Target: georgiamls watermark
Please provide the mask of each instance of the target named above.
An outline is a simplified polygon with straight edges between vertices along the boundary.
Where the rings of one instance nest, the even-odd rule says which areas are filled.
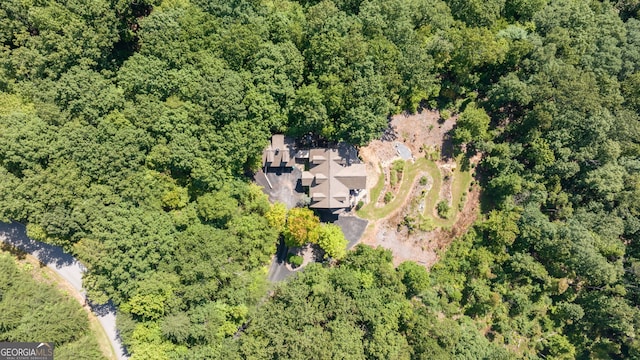
[[[53,360],[54,348],[54,344],[50,342],[0,342],[0,360]]]

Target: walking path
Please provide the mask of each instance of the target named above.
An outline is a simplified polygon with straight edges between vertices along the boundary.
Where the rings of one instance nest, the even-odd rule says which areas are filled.
[[[82,297],[86,299],[84,290],[82,287],[82,275],[86,268],[72,256],[64,251],[59,247],[35,241],[27,237],[25,225],[15,222],[10,223],[0,223],[0,241],[11,245],[33,256],[53,270],[71,285]],[[104,305],[90,305],[91,311],[95,314],[108,337],[115,352],[118,360],[124,360],[129,358],[118,336],[116,327],[115,306],[110,302]]]

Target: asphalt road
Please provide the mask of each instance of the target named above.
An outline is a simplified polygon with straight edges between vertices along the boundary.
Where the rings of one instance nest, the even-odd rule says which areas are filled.
[[[85,298],[85,292],[82,286],[82,274],[87,269],[72,256],[64,251],[59,247],[35,241],[27,237],[25,226],[17,222],[9,223],[0,223],[0,241],[6,243],[10,244],[35,257],[52,269],[68,282]],[[108,337],[117,356],[118,360],[128,359],[128,356],[118,336],[116,325],[115,308],[113,304],[109,303],[108,304],[99,306],[90,305],[92,311],[98,319]]]
[[[288,252],[288,248],[284,245],[284,241],[281,240],[278,246],[276,255],[273,259],[268,272],[268,280],[272,282],[276,282],[283,281],[295,272],[290,270],[286,267],[286,257]]]

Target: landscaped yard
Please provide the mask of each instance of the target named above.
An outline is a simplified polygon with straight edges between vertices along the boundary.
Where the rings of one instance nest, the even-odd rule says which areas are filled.
[[[394,265],[406,260],[412,260],[429,267],[437,261],[439,251],[447,246],[459,234],[470,226],[476,218],[479,198],[477,188],[470,192],[470,186],[473,176],[473,166],[469,163],[477,163],[479,157],[469,160],[462,157],[451,158],[453,151],[448,134],[455,125],[455,117],[441,121],[438,111],[424,111],[416,114],[395,116],[391,123],[398,140],[376,140],[366,147],[360,149],[360,157],[367,166],[369,196],[368,201],[356,212],[359,216],[369,220],[369,225],[362,237],[362,242],[374,246],[380,246],[390,249],[394,255]],[[399,167],[398,141],[410,150],[413,160],[407,160]],[[440,214],[447,218],[442,218],[437,211],[439,202]]]
[[[472,178],[470,170],[462,171],[460,164],[463,162],[463,157],[461,154],[456,160],[457,166],[453,168],[451,183],[451,202],[452,214],[449,218],[445,219],[435,215],[438,212],[434,210],[441,199],[439,199],[441,181],[436,181],[434,187],[427,196],[427,202],[423,215],[432,217],[436,226],[444,228],[449,228],[455,223],[460,209],[464,206],[463,194],[467,194]]]
[[[384,171],[380,176],[378,182],[371,192],[371,201],[360,209],[357,213],[360,217],[372,220],[382,219],[390,215],[393,211],[402,207],[406,200],[415,182],[420,179],[415,179],[419,173],[426,170],[432,178],[440,177],[436,164],[432,161],[425,158],[420,158],[413,163],[405,162],[402,178],[398,187],[398,190],[393,193],[393,199],[383,206],[379,207],[379,199],[383,190],[387,187],[385,181],[386,177]]]
[[[421,215],[432,219],[434,225],[438,227],[450,227],[455,223],[462,197],[468,190],[472,177],[470,171],[462,171],[459,165],[454,167],[451,181],[452,215],[447,220],[435,215],[435,209],[440,199],[441,188],[443,183],[443,176],[436,162],[425,157],[421,157],[413,163],[406,161],[400,183],[393,195],[393,200],[381,206],[382,201],[380,199],[384,190],[389,188],[386,182],[386,176],[384,172],[380,174],[378,182],[371,191],[371,201],[365,205],[357,212],[360,217],[372,220],[377,220],[389,217],[393,212],[402,210],[410,199],[406,198],[411,195],[413,189],[425,172],[431,177],[431,186],[424,196],[424,208]],[[458,165],[463,161],[461,155],[457,160]]]

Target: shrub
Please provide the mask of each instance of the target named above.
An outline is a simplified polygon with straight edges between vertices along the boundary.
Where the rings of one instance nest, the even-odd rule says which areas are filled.
[[[394,171],[401,173],[403,172],[405,163],[404,160],[398,159],[392,163],[391,168]]]
[[[421,186],[425,186],[428,182],[428,178],[426,176],[422,176],[419,181],[419,183]]]
[[[311,198],[309,195],[303,194],[299,200],[298,199],[297,206],[300,207],[307,207],[311,202]]]
[[[458,206],[458,210],[461,211],[463,210],[465,202],[466,202],[467,193],[468,192],[464,191],[461,196]]]
[[[438,215],[442,218],[446,219],[450,218],[451,214],[451,208],[446,200],[441,200],[437,205],[437,209]]]
[[[421,216],[417,228],[421,231],[427,232],[428,231],[432,231],[435,227],[433,220],[431,217],[425,217]]]
[[[449,111],[450,110],[444,109],[440,111],[440,122],[444,122],[451,117],[451,112]]]
[[[391,192],[387,192],[386,194],[385,192],[384,199],[384,203],[387,204],[393,199],[393,194]]]
[[[409,215],[406,215],[403,220],[402,224],[405,225],[409,233],[409,234],[413,233],[416,227],[416,219],[413,217]]]
[[[359,200],[356,206],[356,210],[360,210],[364,205],[364,201],[360,200],[360,202]]]
[[[287,261],[292,265],[292,267],[296,268],[302,265],[303,261],[304,260],[302,256],[294,255],[295,254],[290,254],[288,257]]]
[[[397,171],[393,170],[391,170],[390,175],[390,184],[391,186],[395,186],[398,182],[398,175]]]
[[[391,186],[395,186],[398,182],[404,170],[404,161],[400,159],[393,162],[390,168],[390,182]]]

